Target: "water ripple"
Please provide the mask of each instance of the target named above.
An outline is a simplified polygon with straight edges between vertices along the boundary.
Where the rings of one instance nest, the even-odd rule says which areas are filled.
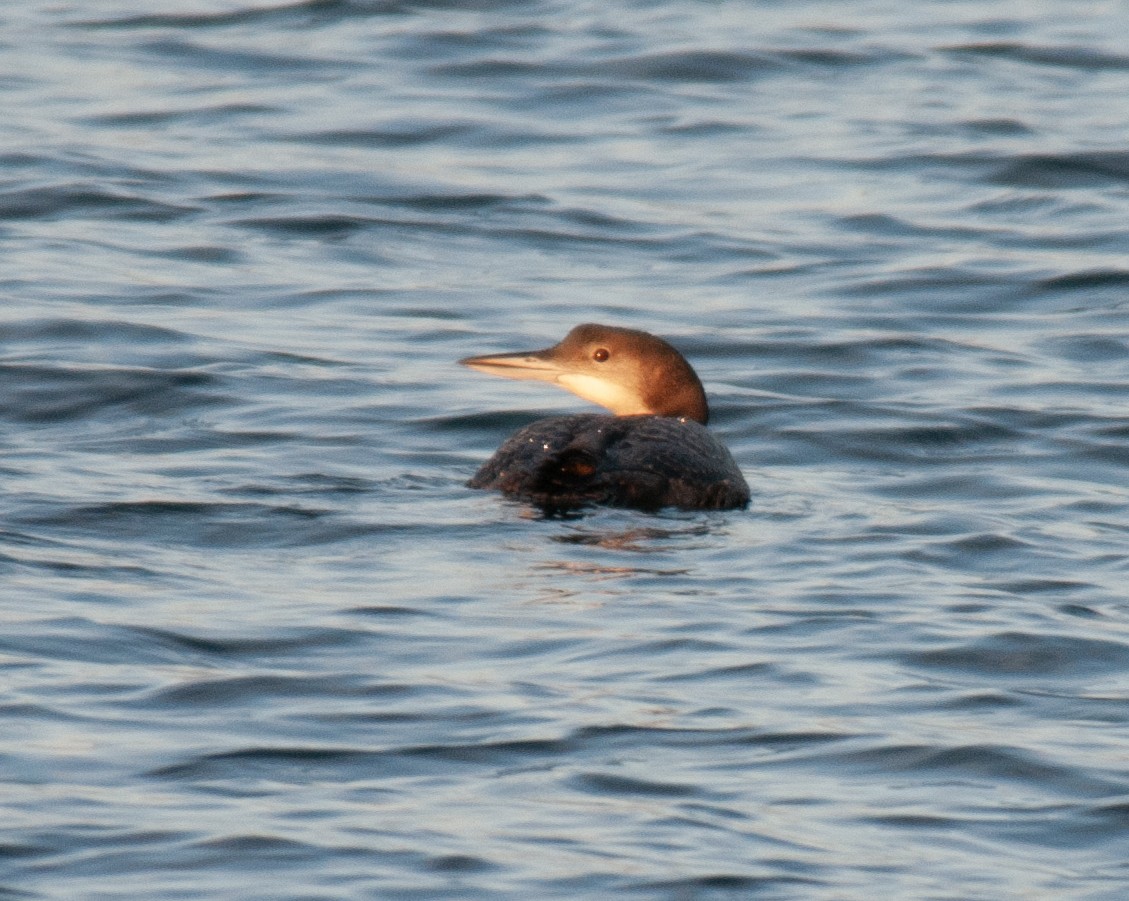
[[[1119,117],[1129,85],[1117,5],[918,4],[911,15],[841,3],[830,20],[808,5],[631,3],[626,6],[403,0],[71,4],[32,0],[5,8],[0,353],[0,524],[3,813],[0,896],[120,898],[143,872],[145,897],[533,898],[1116,898],[1125,894],[1126,734],[1129,334],[1125,229],[1129,159]],[[597,510],[554,520],[464,484],[503,437],[538,416],[587,408],[555,387],[478,378],[454,362],[470,354],[544,346],[581,321],[619,322],[665,335],[690,357],[710,392],[715,428],[755,487],[751,509],[734,514]]]

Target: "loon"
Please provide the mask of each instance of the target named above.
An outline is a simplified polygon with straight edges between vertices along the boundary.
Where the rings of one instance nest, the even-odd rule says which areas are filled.
[[[534,422],[512,435],[469,481],[467,487],[500,490],[504,495],[533,504],[549,514],[591,505],[604,505],[653,511],[667,506],[688,509],[730,509],[747,507],[749,487],[726,447],[705,428],[709,417],[708,403],[700,379],[685,358],[668,342],[643,331],[606,325],[584,324],[574,327],[561,342],[544,350],[469,357],[458,362],[477,371],[508,378],[549,382],[610,410],[613,415],[587,414],[548,417]]]

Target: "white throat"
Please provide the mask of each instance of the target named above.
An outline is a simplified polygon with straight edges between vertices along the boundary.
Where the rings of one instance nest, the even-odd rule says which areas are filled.
[[[654,413],[637,393],[615,383],[592,375],[564,373],[555,378],[557,383],[578,396],[608,409],[617,415],[637,415]]]

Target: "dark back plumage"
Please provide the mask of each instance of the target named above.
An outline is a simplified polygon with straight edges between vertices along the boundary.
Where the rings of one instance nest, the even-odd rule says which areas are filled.
[[[669,507],[688,509],[729,509],[746,507],[750,489],[728,450],[703,426],[694,421],[655,416],[616,417],[597,413],[539,419],[511,436],[469,482],[469,487],[500,490],[503,494],[535,505],[551,513],[592,505],[603,505],[651,510]]]

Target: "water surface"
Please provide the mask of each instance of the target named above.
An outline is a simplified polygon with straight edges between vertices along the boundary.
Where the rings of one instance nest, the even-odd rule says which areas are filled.
[[[985,3],[619,3],[194,2],[106,3],[20,3],[0,14],[0,253],[0,467],[6,484],[0,516],[3,809],[0,897],[41,899],[735,898],[1122,899],[1127,889],[1129,637],[1129,300],[1126,12],[1117,4]],[[567,394],[459,370],[461,356],[546,346],[582,320],[648,328],[684,349],[708,385],[714,422],[755,491],[749,511],[719,514],[613,511],[549,520],[463,483],[509,433],[542,413],[587,409]]]

